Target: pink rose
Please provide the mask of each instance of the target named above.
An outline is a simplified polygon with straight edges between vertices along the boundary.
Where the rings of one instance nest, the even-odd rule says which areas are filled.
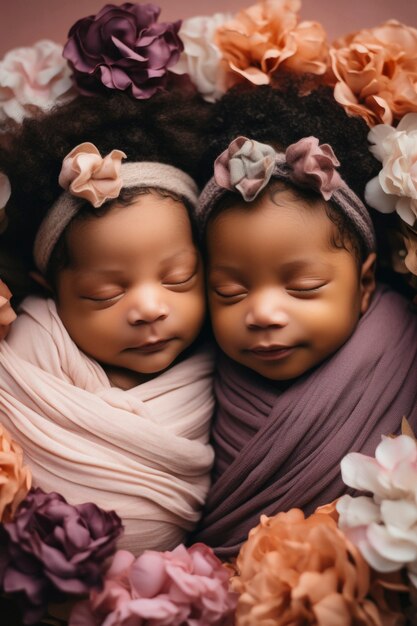
[[[14,49],[7,53],[0,63],[0,116],[4,119],[8,117],[20,123],[25,116],[30,115],[30,108],[48,109],[58,102],[62,102],[72,96],[71,91],[72,83],[70,77],[70,71],[66,62],[62,57],[62,46],[48,40],[41,40],[32,47],[23,47]]]
[[[121,551],[117,552],[105,578],[103,591],[99,592],[92,592],[88,601],[77,604],[71,615],[69,626],[94,626],[104,623],[108,626],[128,626],[133,623],[138,626],[182,626],[199,624],[197,626],[228,626],[233,624],[233,613],[236,603],[236,595],[229,590],[229,572],[215,556],[211,549],[202,544],[196,544],[187,550],[182,544],[171,552],[146,551],[136,559],[129,552]]]

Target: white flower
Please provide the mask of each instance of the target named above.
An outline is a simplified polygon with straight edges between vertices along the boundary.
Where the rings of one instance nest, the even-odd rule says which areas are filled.
[[[396,211],[407,224],[413,226],[417,218],[417,113],[409,113],[403,117],[397,128],[383,124],[375,126],[368,134],[368,140],[373,144],[370,149],[376,158],[382,162],[383,166],[378,176],[369,181],[365,190],[365,198],[368,204],[383,213],[390,213]]]
[[[181,74],[188,73],[192,81],[201,95],[206,101],[213,102],[220,97],[226,91],[225,80],[225,72],[221,66],[221,53],[214,41],[216,29],[231,18],[230,14],[217,13],[209,17],[194,17],[184,21],[179,32],[180,37],[184,44],[184,50],[177,64],[171,68],[172,73]]]
[[[395,438],[384,437],[376,450],[375,459],[355,452],[347,455],[342,461],[341,465],[343,481],[350,487],[370,492],[372,496],[362,496],[355,498],[346,495],[339,499],[337,506],[340,527],[351,541],[356,544],[364,557],[375,570],[382,572],[397,571],[406,565],[411,582],[417,587],[417,442],[406,434]]]
[[[62,46],[48,40],[41,40],[32,47],[23,47],[14,49],[8,52],[0,63],[0,119],[11,118],[20,123],[24,117],[30,114],[28,107],[33,106],[43,109],[49,108],[65,96],[69,98],[72,85],[69,68],[62,56]]]

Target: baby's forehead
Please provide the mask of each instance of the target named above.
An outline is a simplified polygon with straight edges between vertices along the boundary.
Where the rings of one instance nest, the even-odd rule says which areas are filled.
[[[125,206],[116,206],[103,215],[74,220],[68,229],[66,241],[72,261],[78,266],[102,263],[114,259],[121,263],[128,263],[135,259],[146,262],[148,258],[173,258],[188,253],[194,253],[193,233],[187,210],[184,205],[170,198],[162,198],[147,196],[141,196],[138,201]]]
[[[254,227],[260,224],[268,222],[273,231],[278,230],[286,223],[300,224],[312,222],[320,222],[321,228],[326,235],[332,227],[333,223],[328,214],[325,201],[315,196],[312,201],[285,187],[274,185],[264,190],[261,195],[252,202],[245,202],[241,196],[230,194],[221,205],[214,210],[208,221],[207,228],[207,238],[218,235],[226,230],[227,225],[234,223],[237,232],[239,227],[249,223]],[[249,230],[248,234],[249,238],[255,231]]]

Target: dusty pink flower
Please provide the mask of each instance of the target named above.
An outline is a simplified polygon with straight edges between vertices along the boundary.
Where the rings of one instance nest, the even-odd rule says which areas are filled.
[[[126,3],[119,5],[107,4],[96,14],[78,20],[69,31],[68,40],[64,48],[64,56],[69,62],[74,74],[74,78],[81,93],[93,94],[103,89],[129,90],[136,99],[146,99],[166,86],[168,69],[178,61],[183,45],[177,34],[182,22],[168,23],[157,23],[160,9],[152,4]]]
[[[87,199],[95,207],[99,207],[107,200],[118,197],[123,183],[120,173],[122,159],[126,158],[126,154],[119,150],[113,150],[103,158],[95,145],[87,141],[75,147],[64,159],[59,178],[59,184],[74,196]]]
[[[334,92],[335,98],[349,114],[361,116],[371,126],[380,123],[391,124],[395,120],[399,120],[406,112],[417,111],[417,29],[402,24],[394,20],[390,20],[380,26],[372,29],[366,29],[337,40],[330,49],[331,63],[336,82]]]
[[[351,541],[356,544],[367,562],[378,572],[395,572],[406,566],[411,581],[417,587],[417,442],[405,434],[394,438],[384,436],[375,453],[375,459],[359,453],[351,453],[344,457],[341,465],[343,481],[349,486],[372,494],[353,498],[347,495],[339,499],[337,506],[340,527]]]
[[[19,504],[26,496],[31,486],[31,474],[29,469],[23,465],[23,452],[19,445],[13,441],[7,430],[0,423],[0,522],[4,523],[11,520]],[[0,280],[0,292],[3,284]]]
[[[14,49],[8,52],[0,63],[0,119],[11,118],[18,122],[30,114],[31,107],[42,109],[47,109],[58,102],[62,102],[74,96],[71,91],[72,83],[70,77],[70,71],[66,62],[62,57],[62,46],[48,40],[42,40],[29,47],[23,47]]]
[[[214,555],[211,549],[202,544],[196,544],[187,550],[182,544],[171,552],[146,551],[136,559],[131,553],[124,551],[117,552],[105,578],[103,591],[99,592],[92,592],[88,601],[77,604],[71,615],[69,626],[94,626],[104,624],[108,626],[194,626],[228,626],[233,624],[233,613],[236,601],[235,594],[229,590],[229,572]]]
[[[282,68],[298,73],[309,72],[320,75],[325,73],[328,66],[328,47],[324,30],[320,24],[313,22],[298,23],[298,12],[301,5],[300,0],[265,0],[237,13],[234,19],[217,29],[216,42],[220,49],[230,72],[257,85],[269,84],[273,75]]]
[[[334,191],[342,186],[342,180],[336,169],[340,164],[329,144],[323,144],[319,145],[318,139],[314,137],[305,137],[288,147],[286,151],[286,160],[291,169],[291,179],[298,185],[305,187],[314,189],[320,193],[326,201],[330,199]]]

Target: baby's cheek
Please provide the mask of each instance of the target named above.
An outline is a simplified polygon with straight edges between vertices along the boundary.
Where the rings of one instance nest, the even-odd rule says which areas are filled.
[[[222,307],[214,307],[212,310],[212,315],[211,319],[213,328],[217,341],[221,347],[228,346],[229,349],[234,347],[237,338],[241,332],[241,325],[235,312],[229,306],[228,308]]]

